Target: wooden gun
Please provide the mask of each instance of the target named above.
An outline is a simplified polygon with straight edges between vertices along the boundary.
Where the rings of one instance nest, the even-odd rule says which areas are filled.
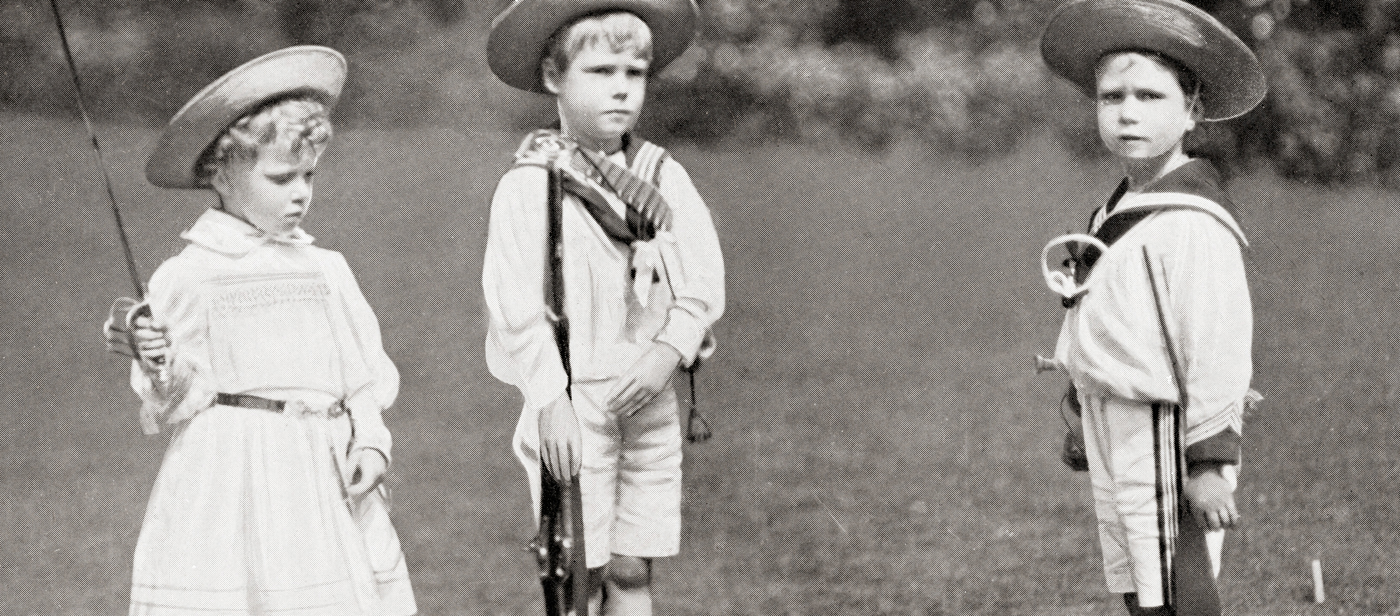
[[[536,557],[548,616],[588,616],[589,576],[586,560],[584,523],[579,482],[577,474],[561,486],[541,461],[541,502],[539,531],[528,548]],[[569,326],[565,308],[565,282],[563,276],[563,180],[560,157],[555,155],[548,166],[548,230],[546,256],[548,269],[544,289],[548,314],[565,373],[568,378],[566,393],[571,397],[572,378],[569,347]]]

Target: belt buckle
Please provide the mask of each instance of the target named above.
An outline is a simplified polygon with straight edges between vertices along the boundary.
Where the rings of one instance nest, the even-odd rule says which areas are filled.
[[[299,399],[286,400],[282,411],[286,414],[299,417],[323,417],[333,419],[348,413],[343,401],[337,400],[326,408],[313,407],[303,400]]]
[[[297,399],[289,400],[284,403],[284,412],[299,417],[303,417],[316,414],[303,400]]]

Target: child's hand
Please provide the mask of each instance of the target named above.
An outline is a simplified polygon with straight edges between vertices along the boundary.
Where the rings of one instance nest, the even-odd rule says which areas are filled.
[[[108,351],[126,356],[132,359],[136,359],[135,343],[128,325],[128,321],[136,307],[141,305],[137,300],[126,297],[116,299],[109,310],[109,314],[103,325],[103,333]]]
[[[1217,464],[1193,474],[1186,482],[1184,488],[1185,495],[1191,507],[1192,513],[1202,526],[1210,530],[1236,527],[1240,519],[1233,496],[1233,491],[1229,483],[1221,474],[1220,468]]]
[[[622,376],[609,394],[607,400],[609,410],[617,416],[624,417],[630,416],[646,406],[669,385],[669,379],[680,363],[681,356],[674,348],[664,343],[654,342],[651,346]]]
[[[156,319],[147,312],[135,317],[131,322],[132,329],[128,332],[115,331],[111,325],[103,329],[107,336],[109,349],[116,350],[115,345],[125,346],[129,349],[134,347],[143,368],[149,373],[155,373],[168,364],[170,347],[167,328],[164,322]]]
[[[572,403],[567,394],[562,394],[539,413],[538,426],[540,437],[541,457],[545,465],[560,484],[565,484],[580,471],[582,460],[581,433]]]
[[[384,456],[378,450],[363,448],[351,452],[348,462],[351,469],[351,482],[347,487],[347,491],[352,498],[359,498],[376,488],[382,480],[387,469],[387,462]]]

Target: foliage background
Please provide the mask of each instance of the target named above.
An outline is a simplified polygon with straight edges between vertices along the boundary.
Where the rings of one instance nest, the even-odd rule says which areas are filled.
[[[1038,36],[1057,0],[704,0],[704,27],[697,45],[661,75],[653,88],[645,129],[669,143],[771,140],[854,143],[871,150],[884,150],[900,139],[915,138],[947,152],[978,158],[1008,153],[1029,136],[1048,129],[1082,157],[1099,153],[1089,109],[1070,87],[1050,77],[1038,55]],[[494,79],[484,64],[484,41],[491,17],[506,5],[500,0],[97,0],[61,3],[96,116],[158,125],[203,85],[249,57],[289,44],[322,43],[346,52],[354,67],[339,120],[380,126],[449,125],[502,122],[523,126],[541,123],[550,111],[544,98],[514,92]],[[1393,0],[1197,0],[1254,46],[1268,72],[1271,93],[1261,108],[1239,120],[1206,127],[1193,136],[1192,148],[1233,168],[1268,164],[1289,178],[1327,183],[1360,180],[1400,185],[1400,3]],[[72,114],[73,97],[47,3],[37,0],[0,0],[0,108]]]

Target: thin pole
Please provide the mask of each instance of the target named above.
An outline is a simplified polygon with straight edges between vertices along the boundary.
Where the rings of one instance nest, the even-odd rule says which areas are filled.
[[[75,89],[78,108],[89,136],[104,183],[130,277],[138,298],[144,298],[145,293],[116,199],[111,179],[108,173],[98,139],[84,102],[84,98],[79,76],[58,5],[56,0],[50,0],[50,4],[58,31],[64,54]]]
[[[1159,287],[1159,282],[1155,274],[1154,266],[1146,246],[1142,246],[1142,250],[1144,263],[1157,311],[1159,325],[1162,331],[1173,378],[1176,382],[1180,407],[1185,411],[1188,401],[1188,391],[1183,368],[1173,340],[1166,315],[1165,294]]]

